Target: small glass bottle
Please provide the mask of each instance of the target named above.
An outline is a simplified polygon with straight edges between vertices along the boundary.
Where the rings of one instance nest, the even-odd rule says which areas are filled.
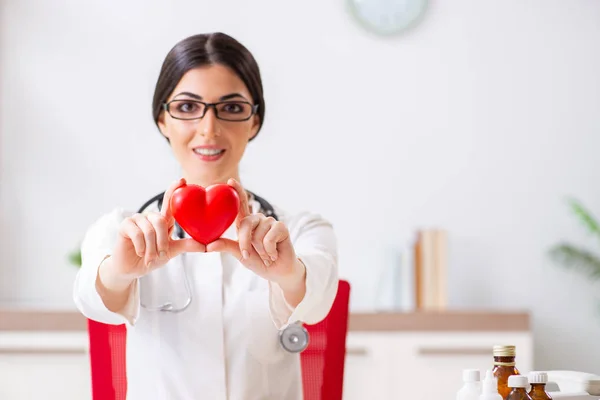
[[[526,376],[518,375],[511,375],[508,379],[508,386],[512,389],[506,400],[532,400],[532,399],[527,392],[526,389],[528,385],[528,380]]]
[[[495,345],[493,349],[494,364],[493,373],[494,377],[497,378],[498,384],[498,393],[502,396],[503,400],[507,398],[512,389],[508,385],[508,380],[510,376],[520,374],[516,366],[515,360],[516,356],[516,347],[511,345]]]
[[[548,381],[548,377],[547,373],[543,372],[532,371],[529,375],[529,381],[531,388],[529,394],[532,400],[552,400],[552,398],[546,391],[546,385]]]

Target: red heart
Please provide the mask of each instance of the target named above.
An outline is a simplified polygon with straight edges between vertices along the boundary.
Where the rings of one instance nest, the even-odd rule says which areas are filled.
[[[178,188],[172,193],[171,204],[174,218],[185,232],[189,234],[194,240],[206,245],[218,239],[234,222],[239,210],[240,202],[237,191],[228,184],[217,184],[204,188],[197,185],[189,184]]]

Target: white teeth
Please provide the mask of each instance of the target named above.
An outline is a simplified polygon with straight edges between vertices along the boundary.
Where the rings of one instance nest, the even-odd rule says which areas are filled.
[[[212,156],[220,154],[225,150],[221,149],[211,149],[201,148],[197,148],[193,150],[195,153],[206,156]]]

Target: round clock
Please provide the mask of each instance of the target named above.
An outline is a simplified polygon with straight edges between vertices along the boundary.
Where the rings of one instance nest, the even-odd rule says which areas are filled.
[[[366,29],[379,35],[391,35],[399,33],[406,30],[414,25],[423,15],[429,0],[346,0],[350,11],[354,16]]]

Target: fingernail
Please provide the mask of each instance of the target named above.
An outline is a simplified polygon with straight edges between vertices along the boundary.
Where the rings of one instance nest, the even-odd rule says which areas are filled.
[[[245,259],[249,258],[249,254],[247,250],[243,250],[242,253],[243,258]]]
[[[277,258],[274,254],[272,257],[271,255],[271,260],[274,261],[276,261]]]
[[[151,261],[149,261],[146,266],[148,267],[146,268],[151,268],[153,264],[153,262]]]
[[[264,262],[267,267],[269,267],[271,265],[271,261],[267,259],[265,259]]]
[[[166,253],[165,251],[161,251],[159,254],[160,259],[161,258],[165,258],[166,257]]]

